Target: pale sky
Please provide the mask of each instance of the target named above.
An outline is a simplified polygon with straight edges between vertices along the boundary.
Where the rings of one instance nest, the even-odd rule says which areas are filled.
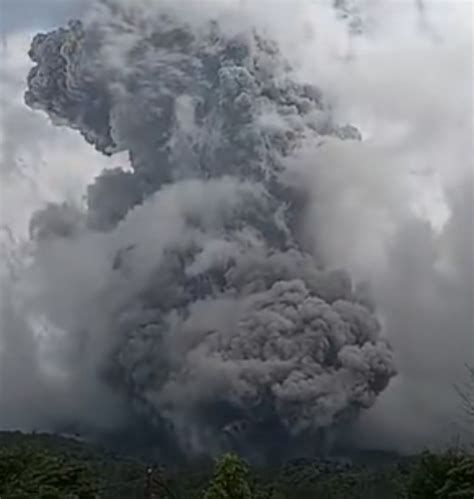
[[[86,0],[0,0],[0,25],[4,35],[16,30],[28,30],[36,28],[49,28],[61,24],[71,16],[82,9]]]

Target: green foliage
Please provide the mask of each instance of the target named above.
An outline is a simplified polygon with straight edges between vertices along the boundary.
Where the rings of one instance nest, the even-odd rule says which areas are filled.
[[[96,497],[97,485],[88,467],[82,463],[68,460],[38,446],[30,445],[17,445],[13,446],[0,448],[0,496],[4,495],[12,498],[23,499],[39,498],[44,499],[54,499],[62,497],[87,499]]]
[[[284,490],[286,499],[313,499],[317,498],[332,499],[406,499],[404,479],[403,473],[398,468],[394,467],[389,469],[372,471],[363,469],[343,472],[337,472],[322,476],[317,477],[312,483],[305,483],[291,487],[286,486]]]
[[[268,484],[260,483],[257,482],[253,488],[253,499],[286,499],[286,496],[282,490],[280,484],[276,483],[272,483]]]
[[[245,463],[234,454],[230,453],[224,455],[216,464],[214,476],[207,490],[204,495],[204,499],[252,499],[253,495],[251,490],[250,483],[249,470]]]
[[[465,454],[453,451],[437,454],[428,451],[423,453],[418,463],[413,472],[409,485],[409,497],[412,499],[428,499],[437,498],[442,499],[461,498],[472,499],[474,496],[474,456],[470,456]]]
[[[250,468],[234,454],[226,454],[213,466],[208,460],[194,461],[183,467],[166,470],[163,474],[170,497],[182,499],[459,499],[472,499],[474,495],[474,455],[452,451],[438,454],[427,452],[418,457],[404,458],[395,455],[385,460],[378,458],[361,459],[355,462],[341,463],[323,459],[297,459],[278,467]],[[0,497],[11,499],[143,499],[148,465],[139,459],[126,459],[106,452],[90,444],[52,435],[28,435],[0,432]]]
[[[409,471],[409,466],[394,465],[379,469],[373,469],[362,467],[336,467],[331,470],[322,462],[297,463],[283,469],[265,470],[253,470],[250,477],[244,464],[244,472],[231,473],[233,477],[240,476],[245,484],[245,495],[237,495],[239,489],[224,470],[235,469],[240,462],[236,456],[227,457],[218,463],[213,481],[204,498],[232,499],[243,497],[254,499],[393,499],[408,499],[406,484]]]
[[[447,479],[444,485],[437,493],[438,496],[442,498],[465,498],[472,499],[474,496],[474,456],[466,456],[461,459],[459,463],[449,470],[447,475]]]

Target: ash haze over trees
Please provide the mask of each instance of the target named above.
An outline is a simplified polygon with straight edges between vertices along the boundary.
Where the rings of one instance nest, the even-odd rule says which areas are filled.
[[[165,452],[173,448],[183,455],[212,454],[230,447],[258,457],[280,452],[299,454],[324,450],[335,439],[350,440],[354,428],[368,446],[378,444],[403,450],[433,443],[458,414],[454,384],[473,355],[472,146],[472,43],[466,5],[428,6],[421,12],[408,4],[388,3],[382,8],[369,2],[333,3],[224,2],[101,0],[93,3],[82,19],[33,38],[29,54],[33,65],[27,80],[25,103],[83,141],[69,155],[95,152],[88,162],[127,156],[122,167],[106,167],[86,186],[83,203],[58,196],[31,211],[28,236],[14,235],[5,241],[0,346],[0,426],[54,429],[70,423],[93,433],[145,426]],[[2,177],[9,171],[21,140],[7,134],[10,156],[2,159]],[[13,220],[12,212],[26,209],[13,201],[1,209]],[[9,114],[29,124],[35,115]],[[65,155],[62,176],[71,168]],[[49,174],[45,163],[38,182]]]

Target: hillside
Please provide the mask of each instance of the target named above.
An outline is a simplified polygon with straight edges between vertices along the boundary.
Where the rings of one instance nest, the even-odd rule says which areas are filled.
[[[88,442],[65,436],[46,434],[25,434],[18,432],[0,432],[0,451],[3,462],[0,477],[0,497],[69,497],[65,491],[58,495],[31,496],[32,492],[25,494],[12,492],[4,486],[9,480],[5,457],[13,454],[22,460],[22,473],[26,473],[29,467],[40,466],[31,458],[39,452],[43,455],[59,457],[60,468],[80,467],[84,481],[90,483],[91,491],[73,497],[90,497],[113,498],[144,498],[151,487],[165,487],[168,492],[164,497],[175,497],[185,499],[201,498],[212,476],[212,467],[209,462],[196,462],[176,469],[134,458],[121,456]],[[317,497],[338,498],[343,497],[385,499],[400,497],[400,489],[410,470],[412,460],[392,454],[366,451],[355,453],[348,459],[337,458],[327,459],[318,458],[293,460],[281,466],[268,468],[260,467],[250,469],[250,479],[254,490],[259,490],[261,499],[276,497],[301,499]],[[51,470],[47,468],[44,472],[40,470],[38,474],[46,476]],[[153,470],[151,478],[147,472],[148,468]]]

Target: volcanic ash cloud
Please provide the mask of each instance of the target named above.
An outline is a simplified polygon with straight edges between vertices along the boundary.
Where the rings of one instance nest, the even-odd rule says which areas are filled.
[[[105,0],[87,19],[34,38],[29,55],[35,64],[28,78],[27,105],[46,112],[55,124],[76,128],[93,147],[108,155],[121,151],[129,152],[131,168],[104,171],[87,190],[87,210],[51,205],[33,217],[30,231],[36,249],[31,271],[37,285],[33,300],[52,325],[66,332],[63,340],[74,354],[75,380],[82,366],[111,392],[125,401],[127,417],[145,420],[158,437],[175,443],[183,453],[211,453],[233,444],[268,454],[275,439],[297,447],[306,441],[317,452],[323,435],[354,420],[361,409],[370,408],[395,374],[392,355],[365,289],[354,284],[346,271],[325,269],[304,247],[303,219],[306,195],[288,183],[294,154],[304,141],[360,140],[356,128],[335,124],[319,89],[296,81],[276,45],[250,28],[227,34],[217,21],[183,18],[180,9],[143,9]],[[96,399],[98,411],[105,401]]]

